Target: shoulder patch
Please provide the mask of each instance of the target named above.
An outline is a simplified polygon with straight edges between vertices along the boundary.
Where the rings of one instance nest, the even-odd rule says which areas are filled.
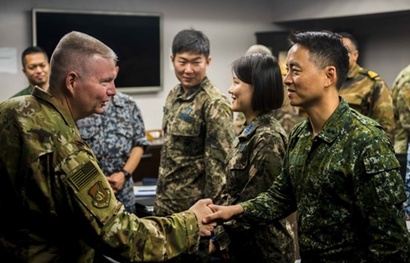
[[[368,76],[373,79],[377,77],[378,75],[376,72],[369,70],[367,73]]]
[[[98,181],[88,190],[88,194],[91,196],[92,200],[92,204],[97,208],[103,208],[108,207],[111,199],[111,192],[109,188],[105,188],[101,181]]]
[[[70,180],[77,189],[78,190],[82,190],[84,186],[85,186],[98,176],[98,170],[92,162],[88,162],[77,171],[69,177]]]

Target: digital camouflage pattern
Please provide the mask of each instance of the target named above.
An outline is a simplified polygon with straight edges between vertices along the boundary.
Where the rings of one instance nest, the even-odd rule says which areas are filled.
[[[33,92],[33,96],[27,96],[10,99],[0,104],[0,183],[3,189],[0,193],[0,208],[8,215],[0,217],[0,253],[2,262],[92,262],[95,249],[103,249],[105,254],[118,260],[143,261],[158,261],[167,259],[186,251],[196,251],[199,242],[198,224],[194,213],[187,211],[164,218],[148,217],[141,219],[133,214],[125,212],[123,205],[117,201],[91,150],[83,141],[72,117],[59,101],[37,88]]]
[[[164,107],[162,127],[164,132],[164,141],[161,153],[161,158],[153,215],[166,215],[189,208],[198,200],[204,198],[211,198],[215,204],[221,203],[224,199],[222,192],[226,182],[225,167],[225,161],[234,137],[232,122],[232,111],[227,98],[205,77],[199,86],[190,88],[189,94],[183,94],[183,89],[180,84],[173,88],[168,94]],[[203,261],[207,261],[209,256],[208,247],[209,240],[205,239],[203,245],[204,249],[201,255]],[[191,262],[200,262],[198,257]]]
[[[110,102],[106,107],[102,114],[94,114],[76,122],[83,140],[90,146],[97,157],[100,167],[106,176],[119,171],[123,168],[130,155],[132,148],[140,146],[145,150],[149,143],[145,135],[145,128],[141,112],[134,99],[123,93],[117,92],[116,96],[112,97]],[[134,182],[132,177],[128,177],[125,182],[122,189],[116,193],[116,198],[124,204],[126,210],[131,213],[136,213],[134,190],[133,191]]]
[[[393,102],[391,92],[384,80],[382,80],[378,74],[372,71],[367,70],[357,65],[350,69],[346,80],[343,84],[339,92],[339,93],[348,103],[350,107],[367,116],[377,121],[383,127],[392,143],[394,141],[394,130],[395,128]]]
[[[392,90],[392,94],[394,109],[394,118],[396,126],[394,135],[395,137],[394,144],[395,152],[401,154],[407,153],[407,148],[409,140],[410,134],[410,65],[409,65],[401,71],[396,78],[394,82]]]
[[[276,177],[280,174],[282,166],[282,160],[285,154],[288,141],[286,132],[275,118],[275,113],[272,111],[260,115],[253,120],[234,141],[232,149],[227,159],[227,182],[228,204],[236,204],[254,198],[260,193],[266,191],[272,184]],[[232,220],[224,224],[224,228],[230,239],[229,250],[232,262],[289,262],[293,263],[295,260],[295,246],[292,232],[288,231],[286,219],[274,221],[266,225],[254,225],[244,224],[240,221]]]
[[[300,114],[299,108],[291,105],[289,99],[287,95],[287,91],[285,90],[284,102],[282,107],[273,111],[275,117],[279,122],[288,135],[290,134],[291,130],[295,125],[297,123],[305,119],[304,115]],[[245,122],[245,118],[244,113],[238,112],[234,121],[235,134],[238,136],[244,127]]]
[[[301,257],[304,262],[347,262],[410,262],[410,238],[404,219],[403,202],[406,198],[398,161],[395,157],[393,147],[379,124],[349,108],[344,99],[316,136],[312,137],[311,127],[308,121],[301,122],[295,126],[290,137],[288,150],[285,156],[282,173],[268,191],[253,200],[241,203],[244,208],[243,220],[262,224],[287,215],[297,209],[298,236]]]

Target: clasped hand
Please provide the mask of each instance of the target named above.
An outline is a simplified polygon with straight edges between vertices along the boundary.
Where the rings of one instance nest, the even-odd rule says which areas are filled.
[[[195,213],[198,221],[199,228],[199,232],[201,236],[211,236],[212,232],[217,225],[217,222],[224,222],[229,220],[233,217],[243,212],[243,208],[239,205],[225,206],[214,205],[211,199],[202,199],[196,202],[189,210]]]

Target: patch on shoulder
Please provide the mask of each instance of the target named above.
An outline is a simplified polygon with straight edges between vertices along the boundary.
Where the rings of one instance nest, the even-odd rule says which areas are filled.
[[[368,74],[369,77],[373,79],[377,77],[378,75],[376,72],[369,70],[367,74]]]
[[[69,178],[74,185],[75,185],[77,189],[81,191],[85,186],[98,176],[99,173],[98,170],[92,162],[89,162],[84,165],[77,171],[69,177]]]
[[[88,190],[88,194],[91,196],[92,200],[92,204],[97,208],[103,208],[108,207],[109,204],[111,199],[111,191],[109,188],[105,188],[102,182],[98,181]]]

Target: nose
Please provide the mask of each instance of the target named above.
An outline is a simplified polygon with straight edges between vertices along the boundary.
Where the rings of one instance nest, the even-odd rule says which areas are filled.
[[[232,95],[233,93],[233,85],[232,83],[228,89],[228,93]]]
[[[290,85],[292,82],[292,78],[290,76],[290,72],[287,72],[286,75],[285,75],[283,80],[285,85]]]
[[[192,73],[193,72],[193,68],[191,64],[189,63],[187,63],[185,69],[183,70],[187,73]]]
[[[113,84],[109,86],[107,90],[107,95],[110,96],[115,96],[116,94],[116,87],[114,83],[114,82],[111,83]]]

